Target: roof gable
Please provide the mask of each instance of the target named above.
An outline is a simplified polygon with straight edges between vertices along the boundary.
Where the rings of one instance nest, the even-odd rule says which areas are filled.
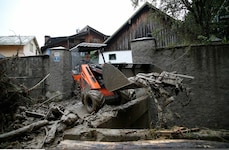
[[[137,19],[143,12],[152,10],[153,11],[157,12],[160,15],[164,17],[169,20],[174,21],[175,19],[168,15],[152,5],[148,2],[144,2],[146,3],[140,7],[125,23],[112,35],[103,43],[107,43],[106,44],[108,43],[122,31],[125,27],[130,26],[130,25],[132,22],[132,21]]]
[[[85,35],[90,34],[91,31],[94,32],[99,35],[104,37],[108,37],[109,36],[105,35],[102,33],[96,30],[88,25],[86,26],[76,34],[75,34],[71,36],[55,37],[50,37],[49,40],[44,44],[47,45],[53,45],[57,43],[61,43],[60,42],[66,41],[71,38],[78,37],[80,38]]]
[[[105,35],[102,33],[93,28],[88,25],[86,26],[77,33],[77,34],[70,36],[70,38],[73,37],[79,37],[90,33],[91,31],[99,35],[100,36],[105,37],[105,38],[109,36]]]

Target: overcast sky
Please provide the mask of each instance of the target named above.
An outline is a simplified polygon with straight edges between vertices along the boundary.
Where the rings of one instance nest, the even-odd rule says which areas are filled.
[[[37,39],[40,47],[44,45],[44,35],[50,35],[51,37],[66,36],[72,35],[76,33],[76,29],[81,29],[87,25],[88,25],[106,35],[111,35],[128,20],[140,6],[138,8],[134,9],[130,0],[0,0],[0,18],[1,22],[0,29],[0,36],[7,35],[22,35],[20,36],[29,35],[34,35]]]

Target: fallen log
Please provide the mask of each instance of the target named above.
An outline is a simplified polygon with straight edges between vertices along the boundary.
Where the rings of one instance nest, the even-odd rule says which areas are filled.
[[[89,149],[94,150],[98,149],[101,150],[106,149],[104,150],[111,149],[115,150],[120,149],[159,149],[164,148],[169,149],[173,148],[176,149],[180,149],[189,148],[187,149],[196,148],[194,149],[201,148],[227,148],[229,147],[229,143],[223,142],[206,141],[200,140],[150,140],[122,142],[107,142],[89,141],[85,141],[67,140],[63,140],[57,147],[58,150],[64,150],[83,149]]]
[[[30,132],[39,128],[48,124],[50,122],[47,120],[40,120],[42,121],[38,121],[31,124],[15,130],[11,131],[6,133],[0,134],[0,141],[4,141],[18,136],[22,134]]]
[[[87,128],[80,126],[76,126],[76,127],[66,130],[65,130],[63,138],[65,140],[92,141],[113,142],[133,141],[140,140],[145,140],[166,139],[187,139],[204,140],[215,141],[224,142],[228,142],[229,140],[229,131],[225,130],[205,130],[197,128],[191,128],[191,129],[183,127],[177,127],[173,129],[162,130],[144,129],[116,129],[94,128]]]
[[[142,140],[155,139],[155,133],[148,132],[150,131],[146,129],[114,129],[96,128],[87,128],[80,126],[78,127],[72,128],[64,132],[64,139],[74,140],[78,140],[85,141],[83,140],[90,141],[95,141],[114,142],[133,141]]]
[[[175,138],[180,139],[197,139],[213,141],[226,142],[228,142],[229,140],[229,131],[225,130],[211,130],[209,129],[201,130],[198,132],[192,132],[188,131],[188,130],[187,128],[187,132],[182,131],[181,133],[183,134],[177,134],[177,136],[175,136]]]

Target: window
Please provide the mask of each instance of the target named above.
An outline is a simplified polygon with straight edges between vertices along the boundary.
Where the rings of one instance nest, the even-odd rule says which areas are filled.
[[[34,44],[30,43],[30,52],[33,52],[33,45]]]
[[[109,54],[109,60],[116,60],[116,54]]]

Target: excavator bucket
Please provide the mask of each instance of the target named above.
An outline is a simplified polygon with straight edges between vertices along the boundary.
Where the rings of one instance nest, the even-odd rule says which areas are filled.
[[[113,91],[118,90],[127,86],[131,85],[131,83],[127,78],[119,69],[114,66],[110,64],[105,63],[103,67],[103,71],[102,71],[105,88],[112,92]]]

